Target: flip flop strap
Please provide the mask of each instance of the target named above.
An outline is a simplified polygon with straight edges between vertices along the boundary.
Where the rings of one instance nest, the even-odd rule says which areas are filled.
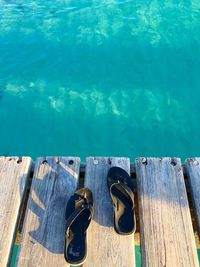
[[[122,187],[131,199],[134,200],[134,195],[131,189],[130,188],[130,187],[123,183],[119,182],[117,183],[113,183],[110,187],[110,194],[112,198],[112,199],[114,203],[114,200],[112,196],[112,191],[111,191],[113,187],[119,186]]]
[[[87,206],[89,205],[83,205],[83,206],[77,209],[67,218],[66,223],[66,233],[68,233],[70,227],[79,216],[83,211],[88,210],[90,211],[90,215],[88,219],[89,221],[91,218],[91,212],[89,207]]]

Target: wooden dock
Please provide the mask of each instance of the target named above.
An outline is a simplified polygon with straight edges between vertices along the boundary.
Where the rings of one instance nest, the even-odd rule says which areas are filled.
[[[135,188],[136,201],[138,205],[137,220],[140,233],[142,260],[142,266],[157,267],[176,267],[183,266],[188,267],[199,266],[193,226],[196,224],[200,236],[200,158],[187,159],[183,165],[179,158],[138,158],[131,162],[129,158],[111,157],[88,157],[85,163],[80,163],[80,158],[74,157],[40,157],[35,163],[28,157],[0,157],[0,267],[9,266],[11,260],[12,250],[16,237],[19,221],[23,222],[22,233],[16,267],[68,267],[64,259],[63,252],[65,236],[65,220],[64,216],[67,201],[77,188],[85,186],[92,190],[94,198],[94,216],[88,231],[88,257],[83,267],[135,267],[134,234],[127,236],[121,236],[115,233],[113,227],[113,217],[112,204],[108,192],[106,180],[108,170],[113,166],[119,166],[131,174]],[[188,195],[192,196],[192,207],[196,215],[194,224],[192,224],[191,209],[188,199]]]

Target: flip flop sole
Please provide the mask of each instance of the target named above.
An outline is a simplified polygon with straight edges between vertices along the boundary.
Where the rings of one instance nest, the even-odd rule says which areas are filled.
[[[93,213],[93,199],[92,192],[87,188],[81,188],[75,192],[73,196],[69,200],[66,209],[66,213],[65,215],[67,223],[66,228],[66,232],[65,247],[64,254],[66,262],[72,265],[77,266],[81,265],[85,262],[87,255],[87,229],[89,226]]]
[[[114,228],[117,233],[121,235],[127,235],[132,234],[135,230],[135,224],[134,203],[133,186],[129,174],[123,169],[119,167],[112,167],[109,171],[107,177],[107,182],[110,195],[114,205]]]

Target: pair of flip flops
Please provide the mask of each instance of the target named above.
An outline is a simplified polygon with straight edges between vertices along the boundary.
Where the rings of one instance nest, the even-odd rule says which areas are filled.
[[[76,265],[81,265],[86,260],[87,252],[87,245],[86,236],[87,229],[91,221],[93,214],[93,199],[92,192],[87,188],[83,188],[78,190],[72,195],[67,204],[65,217],[66,219],[66,233],[65,248],[64,253],[65,259],[69,264]],[[109,171],[107,176],[107,180],[108,188],[113,204],[114,208],[114,228],[117,233],[121,235],[128,235],[134,232],[135,228],[134,209],[134,201],[133,186],[131,182],[131,178],[126,171],[118,167],[112,167]]]

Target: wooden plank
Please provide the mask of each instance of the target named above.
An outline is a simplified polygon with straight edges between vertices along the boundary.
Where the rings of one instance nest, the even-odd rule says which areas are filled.
[[[200,235],[200,158],[190,158],[185,161],[185,169],[188,177],[190,189],[191,189],[191,193],[194,205],[197,221],[198,234]]]
[[[0,266],[3,267],[9,265],[11,255],[12,247],[14,243],[15,235],[22,205],[28,179],[31,167],[31,158],[25,157],[21,158],[15,157],[0,157]]]
[[[161,158],[138,158],[136,161],[136,174],[138,186],[141,240],[142,250],[142,262],[143,266],[156,266],[175,267],[184,266],[186,267],[199,266],[195,244],[194,236],[186,192],[183,175],[180,159]]]
[[[68,266],[65,261],[64,256],[65,226],[65,211],[67,202],[76,189],[78,182],[80,163],[80,158],[52,157],[45,158],[40,158],[37,160],[31,187],[22,234],[22,240],[16,266],[31,267],[55,267]]]
[[[107,266],[112,267],[135,267],[134,248],[134,235],[126,236],[121,236],[115,233],[113,226],[113,210],[112,205],[108,191],[107,184],[107,174],[110,167],[114,166],[118,166],[124,169],[130,174],[130,163],[129,159],[125,158],[98,158],[88,157],[86,163],[86,169],[85,186],[91,189],[93,193],[94,201],[94,217],[91,223],[90,227],[88,231],[88,255],[87,260],[83,266],[86,267],[103,267]]]
[[[84,163],[83,161],[80,166],[80,171],[83,175],[85,173],[86,165],[85,161]],[[135,175],[135,163],[130,163],[130,171],[131,175]]]

